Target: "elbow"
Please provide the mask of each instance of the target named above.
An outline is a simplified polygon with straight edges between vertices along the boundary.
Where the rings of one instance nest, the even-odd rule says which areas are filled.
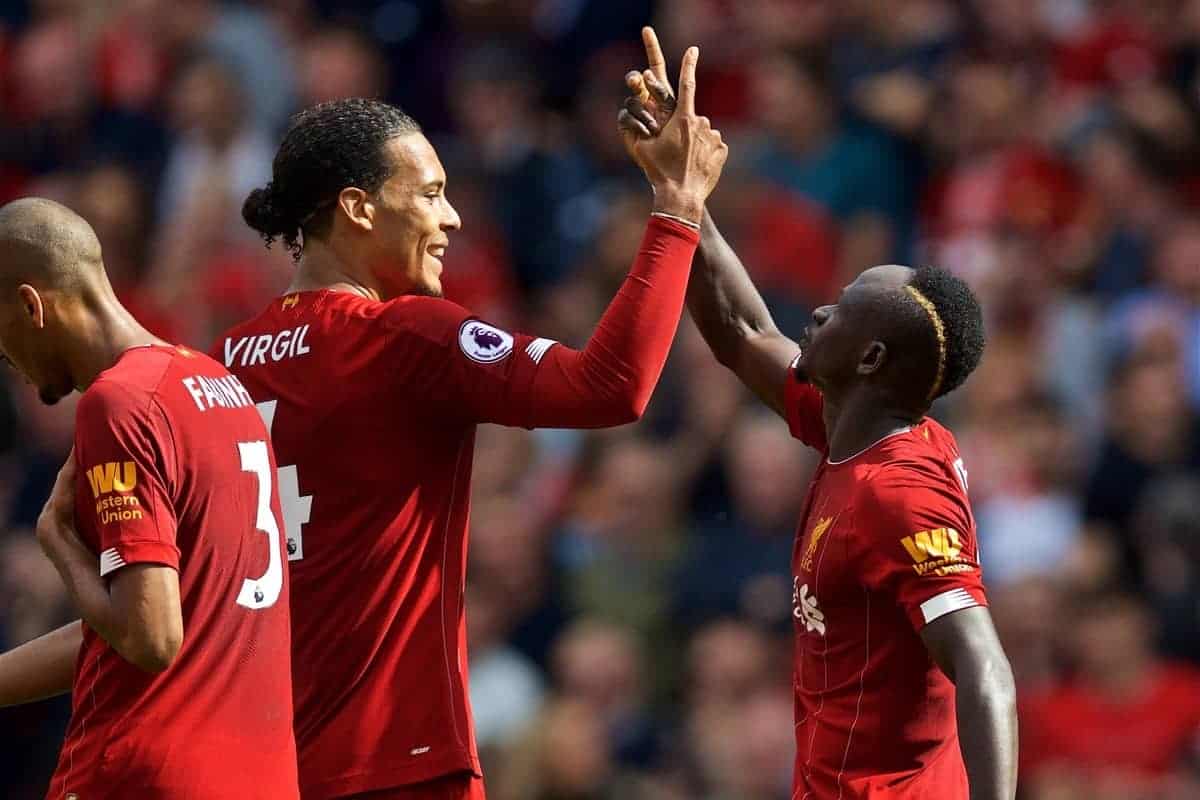
[[[128,661],[143,671],[150,674],[160,674],[172,666],[182,646],[183,638],[182,629],[172,625],[168,630],[154,632],[150,631],[143,631],[128,642],[123,654]]]
[[[1015,683],[1009,662],[1003,653],[996,653],[982,660],[979,664],[960,680],[960,683],[968,683],[971,691],[986,700],[989,705],[1006,709],[1010,714],[1015,714],[1016,704],[1016,692]]]
[[[605,427],[613,427],[638,422],[643,417],[649,402],[650,392],[619,397],[610,407],[610,415]]]

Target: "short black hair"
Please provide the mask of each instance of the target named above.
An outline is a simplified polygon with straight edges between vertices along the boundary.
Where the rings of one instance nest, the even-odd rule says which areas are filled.
[[[902,290],[878,297],[865,311],[883,321],[881,335],[888,346],[895,368],[891,381],[900,401],[915,408],[927,409],[932,401],[958,388],[980,363],[985,344],[983,315],[977,299],[967,284],[947,271],[931,266],[918,267]]]
[[[342,189],[352,186],[368,192],[376,192],[390,176],[392,167],[383,151],[383,145],[395,136],[421,132],[420,126],[399,108],[380,101],[360,98],[349,98],[317,104],[294,115],[273,162],[273,176],[267,186],[252,190],[243,204],[242,215],[247,224],[262,235],[268,246],[277,238],[281,238],[296,259],[300,257],[304,236],[322,235],[329,230],[332,207]]]

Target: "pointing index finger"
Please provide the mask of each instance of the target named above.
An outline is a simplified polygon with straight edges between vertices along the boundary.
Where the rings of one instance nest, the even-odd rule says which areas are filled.
[[[647,26],[642,29],[642,37],[649,67],[665,85],[669,80],[666,67],[666,62],[656,34],[652,27]]]
[[[684,113],[694,115],[695,111],[696,69],[699,56],[699,47],[692,46],[688,48],[683,57],[680,75],[678,99],[678,109]]]

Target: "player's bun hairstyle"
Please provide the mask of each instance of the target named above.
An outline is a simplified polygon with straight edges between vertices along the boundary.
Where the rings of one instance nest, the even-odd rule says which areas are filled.
[[[958,388],[977,367],[982,357],[986,342],[983,314],[977,298],[964,281],[945,270],[929,266],[916,268],[914,276],[908,285],[915,289],[932,304],[943,326],[946,352],[943,376],[935,398],[940,397]],[[932,348],[937,346],[936,332],[927,318],[926,325]]]
[[[242,215],[247,224],[262,235],[268,247],[278,237],[298,260],[306,236],[320,236],[328,231],[338,194],[346,187],[356,187],[370,193],[378,190],[391,174],[391,166],[382,146],[395,136],[421,132],[420,126],[399,108],[376,100],[351,98],[318,104],[294,115],[273,162],[273,179],[264,187],[252,190],[243,204]]]

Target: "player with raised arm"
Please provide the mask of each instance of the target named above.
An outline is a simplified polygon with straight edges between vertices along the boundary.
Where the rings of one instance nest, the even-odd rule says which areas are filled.
[[[281,492],[291,561],[296,727],[303,798],[478,798],[484,796],[468,703],[463,601],[472,457],[476,424],[488,422],[527,427],[601,427],[625,424],[640,417],[661,372],[679,321],[705,200],[718,178],[728,149],[693,106],[696,49],[684,57],[678,113],[657,140],[630,142],[630,151],[654,188],[654,208],[630,273],[583,351],[494,327],[441,296],[441,259],[461,221],[446,197],[447,179],[435,151],[412,119],[383,102],[353,99],[321,104],[296,115],[274,161],[272,183],[248,196],[242,215],[268,242],[281,237],[299,258],[295,281],[260,316],[230,330],[213,351],[246,385],[269,423],[279,459]]]
[[[987,609],[965,471],[952,433],[926,415],[934,400],[960,386],[978,363],[985,343],[979,304],[965,284],[942,270],[891,265],[870,268],[844,289],[836,303],[817,308],[799,343],[781,334],[740,261],[705,212],[698,261],[688,292],[687,305],[715,356],[789,423],[793,435],[825,454],[809,488],[793,554],[797,752],[792,799],[1012,800],[1016,789],[1016,716],[1012,675]],[[652,28],[642,31],[651,69],[626,75],[631,94],[619,116],[624,136],[645,140],[670,123],[675,102],[666,81],[664,59]]]
[[[76,413],[75,445],[36,526],[39,540],[84,618],[0,656],[0,705],[20,704],[73,691],[73,712],[48,796],[54,800],[226,800],[230,798],[298,798],[298,784],[291,704],[289,600],[274,463],[265,428],[243,386],[210,357],[163,342],[145,330],[117,301],[102,264],[100,244],[87,222],[56,202],[28,197],[0,208],[0,353],[52,404],[76,389],[83,392]]]

